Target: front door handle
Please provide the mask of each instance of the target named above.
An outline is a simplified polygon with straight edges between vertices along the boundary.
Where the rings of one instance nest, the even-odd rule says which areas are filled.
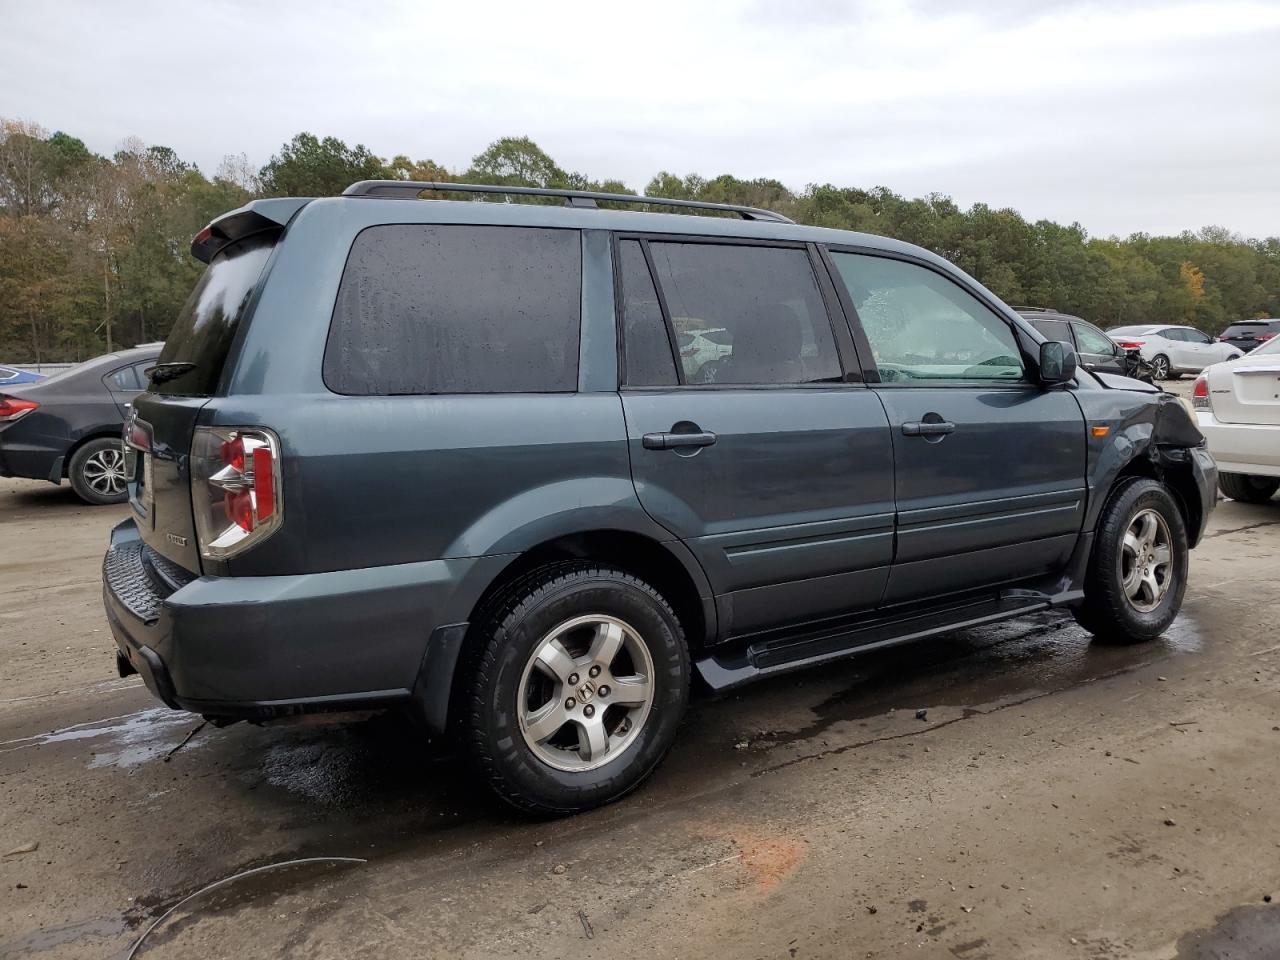
[[[955,432],[955,423],[945,421],[925,422],[903,422],[901,429],[903,434],[907,436],[944,436]]]
[[[655,433],[649,433],[642,436],[642,444],[645,449],[656,450],[662,450],[684,448],[697,448],[709,446],[715,443],[717,439],[716,434],[708,431],[689,433],[675,433],[671,432]]]

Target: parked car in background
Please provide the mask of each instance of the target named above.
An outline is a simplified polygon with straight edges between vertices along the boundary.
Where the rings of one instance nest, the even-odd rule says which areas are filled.
[[[38,382],[45,379],[44,375],[23,370],[5,365],[0,365],[0,390],[5,387]]]
[[[1074,345],[1081,364],[1086,370],[1124,375],[1130,375],[1130,366],[1126,359],[1126,352],[1113,340],[1097,327],[1079,317],[1061,313],[1050,308],[1028,307],[1015,307],[1019,314],[1030,322],[1046,339],[1062,341]]]
[[[1194,385],[1192,400],[1199,426],[1219,467],[1219,487],[1226,496],[1246,502],[1259,503],[1269,501],[1280,488],[1280,338],[1274,338],[1233,363],[1213,365],[1202,373]]]
[[[568,206],[419,200],[425,183],[370,180],[337,197],[257,199],[198,233],[191,251],[207,264],[126,427],[131,516],[113,529],[104,563],[104,601],[122,674],[137,672],[161,702],[224,722],[365,709],[404,709],[436,736],[452,736],[493,790],[516,807],[545,816],[579,811],[625,796],[656,768],[676,737],[694,676],[720,691],[864,650],[1052,608],[1068,609],[1101,640],[1135,643],[1157,637],[1176,617],[1186,588],[1189,556],[1216,501],[1216,468],[1180,399],[1124,377],[1078,370],[1074,348],[1044,337],[964,272],[926,250],[890,239],[798,225],[771,211],[674,200],[465,184],[430,189],[564,198]],[[691,317],[699,331],[726,331],[716,360],[676,349]],[[713,209],[742,219],[595,208],[598,201]]]
[[[698,367],[729,355],[732,351],[732,335],[722,327],[707,329],[687,329],[687,332],[680,332],[677,326],[677,345],[683,362],[690,363]]]
[[[99,357],[36,383],[0,387],[0,475],[49,480],[56,484],[67,478],[78,497],[92,504],[120,503],[127,499],[121,440],[122,426],[135,398],[147,385],[145,373],[156,361],[162,345],[152,344]]]
[[[1280,334],[1280,319],[1265,318],[1232,323],[1218,338],[1218,342],[1229,344],[1245,352],[1250,352]]]
[[[1175,325],[1149,325],[1145,326],[1126,326],[1109,329],[1107,335],[1125,349],[1136,347],[1144,360],[1150,364],[1156,380],[1177,379],[1183,374],[1199,372],[1212,364],[1234,359],[1243,355],[1243,350],[1230,344],[1222,343],[1192,327]]]

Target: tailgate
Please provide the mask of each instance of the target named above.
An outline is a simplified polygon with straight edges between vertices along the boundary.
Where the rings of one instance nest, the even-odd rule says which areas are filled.
[[[1261,357],[1255,358],[1260,362],[1244,359],[1232,363],[1215,365],[1209,372],[1210,401],[1215,417],[1225,423],[1280,425],[1280,356],[1269,356],[1265,360]]]
[[[148,393],[139,396],[134,404],[136,424],[150,439],[150,451],[138,453],[130,499],[142,540],[153,550],[192,573],[199,573],[201,569],[191,501],[189,465],[192,435],[200,409],[208,402],[208,398],[159,396]]]

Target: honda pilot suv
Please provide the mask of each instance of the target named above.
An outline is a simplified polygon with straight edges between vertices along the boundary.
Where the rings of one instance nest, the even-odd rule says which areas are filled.
[[[695,679],[714,692],[877,647],[1053,608],[1067,608],[1100,639],[1134,642],[1158,636],[1180,610],[1189,558],[1214,503],[1215,465],[1178,399],[1124,377],[1078,370],[1072,345],[1048,340],[972,278],[928,251],[889,239],[796,225],[771,211],[581,192],[377,181],[354,184],[339,198],[257,200],[216,220],[193,240],[193,254],[208,263],[124,429],[132,517],[114,528],[104,563],[104,599],[123,675],[136,671],[163,703],[222,723],[327,711],[405,710],[435,736],[448,735],[501,797],[535,815],[566,814],[618,799],[646,779],[673,743]],[[471,202],[418,199],[424,191],[465,191]],[[714,330],[717,350],[680,349]],[[494,193],[536,202],[480,202]]]

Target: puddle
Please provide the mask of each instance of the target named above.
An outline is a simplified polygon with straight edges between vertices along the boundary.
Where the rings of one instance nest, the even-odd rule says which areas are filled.
[[[817,737],[836,724],[868,720],[891,713],[949,706],[963,708],[964,717],[981,714],[1028,698],[1055,693],[1098,678],[1121,673],[1176,656],[1198,653],[1204,647],[1204,635],[1194,617],[1185,612],[1163,636],[1151,642],[1127,646],[1098,644],[1063,611],[1046,611],[1020,619],[956,632],[879,651],[871,651],[822,670],[797,673],[750,688],[731,701],[744,716],[781,693],[780,687],[824,684],[835,689],[811,708],[812,720],[801,726],[760,730],[742,738],[764,747],[794,744]]]
[[[1272,904],[1239,907],[1223,915],[1212,928],[1186,934],[1178,940],[1176,960],[1274,960],[1280,952],[1280,906]]]
[[[126,929],[126,920],[122,917],[113,919],[92,919],[42,928],[11,940],[0,941],[0,957],[20,957],[38,953],[81,941],[100,939],[106,940],[118,938]]]
[[[0,742],[0,753],[69,742],[104,740],[95,744],[88,765],[91,769],[105,767],[130,767],[162,757],[181,742],[183,736],[200,723],[199,718],[187,713],[158,706],[132,714],[78,724],[38,735]],[[200,738],[196,737],[183,748],[188,750],[200,747]]]

